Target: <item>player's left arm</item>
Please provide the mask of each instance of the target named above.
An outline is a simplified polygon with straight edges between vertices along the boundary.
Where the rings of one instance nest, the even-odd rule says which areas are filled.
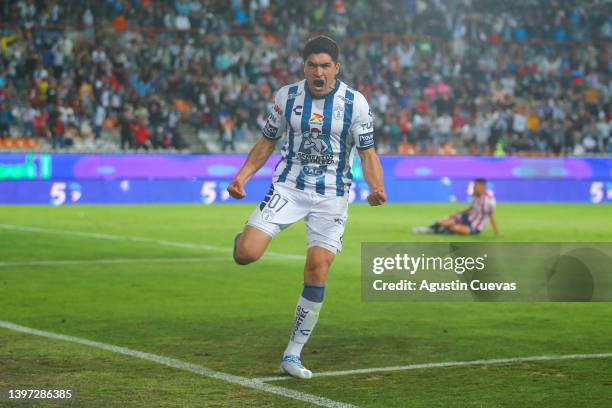
[[[371,206],[376,206],[384,204],[387,200],[387,196],[384,187],[383,170],[378,156],[375,149],[373,123],[374,119],[367,102],[363,94],[357,93],[354,103],[355,114],[351,128],[351,133],[355,145],[359,153],[361,159],[364,177],[370,189],[370,194],[368,197],[368,201]]]
[[[489,213],[490,222],[496,237],[498,237],[500,236],[500,232],[497,224],[495,220],[494,213],[492,210],[490,214]]]
[[[358,150],[361,159],[364,177],[370,189],[370,194],[368,197],[368,203],[372,206],[376,206],[384,204],[387,200],[387,196],[384,187],[383,170],[378,156],[374,148],[370,148],[366,150]]]

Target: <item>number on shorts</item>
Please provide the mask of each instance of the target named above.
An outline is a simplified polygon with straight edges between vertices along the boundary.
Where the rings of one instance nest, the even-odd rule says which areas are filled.
[[[281,200],[283,201],[279,208],[277,209],[276,210],[277,214],[288,202],[289,201],[285,198],[280,196],[281,195],[275,192],[270,199],[268,203],[268,208],[273,209],[275,209]]]

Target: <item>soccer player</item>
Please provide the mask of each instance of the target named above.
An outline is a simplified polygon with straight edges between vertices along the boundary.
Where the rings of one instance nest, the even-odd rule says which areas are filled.
[[[365,179],[370,189],[368,201],[371,206],[383,205],[387,198],[384,187],[382,167],[374,148],[373,119],[364,96],[337,78],[340,66],[338,62],[339,49],[332,37],[318,36],[307,41],[303,50],[305,80],[282,87],[275,95],[274,105],[262,130],[263,134],[250,151],[244,164],[228,187],[229,194],[237,200],[246,197],[245,184],[265,163],[274,150],[277,142],[287,133],[281,153],[282,157],[275,170],[272,184],[267,194],[251,215],[243,231],[234,240],[234,260],[242,266],[260,259],[273,237],[289,226],[303,219],[307,228],[307,252],[304,270],[304,286],[296,307],[294,323],[289,342],[281,360],[281,370],[296,378],[311,378],[312,372],[302,365],[300,357],[303,346],[308,340],[317,322],[322,305],[328,270],[336,255],[342,248],[342,238],[347,218],[348,198],[352,178],[351,169],[356,148],[360,156]]]
[[[489,220],[496,236],[499,237],[499,230],[494,217],[494,212],[496,205],[495,197],[492,192],[486,189],[486,179],[479,178],[473,181],[473,200],[471,206],[464,210],[458,212],[440,220],[427,227],[415,227],[411,230],[415,233],[446,234],[455,234],[464,235],[479,234],[486,226]]]

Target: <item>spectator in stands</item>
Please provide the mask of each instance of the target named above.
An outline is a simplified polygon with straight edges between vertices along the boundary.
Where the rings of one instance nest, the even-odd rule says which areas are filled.
[[[100,139],[102,130],[103,128],[106,117],[106,112],[105,108],[101,105],[97,103],[93,120],[95,136],[95,139],[98,140]]]
[[[225,152],[228,148],[232,151],[235,151],[234,141],[235,119],[228,115],[222,118],[220,123],[221,129],[221,133],[222,151]]]
[[[173,144],[180,144],[180,138],[178,128],[181,115],[180,111],[175,107],[170,107],[167,111],[167,130],[169,134]]]
[[[38,116],[39,112],[34,108],[30,102],[27,102],[26,106],[22,112],[23,133],[24,136],[30,137],[34,136],[35,132],[34,120]]]
[[[151,98],[148,105],[149,119],[151,130],[151,138],[153,147],[157,148],[164,145],[163,141],[165,132],[165,128],[163,125],[163,121],[164,119],[160,103],[156,98]]]
[[[13,120],[12,112],[11,111],[7,104],[1,102],[0,107],[0,138],[4,138],[10,136],[10,130]]]
[[[135,148],[134,129],[133,116],[132,111],[130,106],[127,106],[124,110],[120,116],[119,121],[120,128],[121,148],[123,150],[125,150],[126,146],[131,149]]]
[[[48,125],[47,127],[51,135],[52,141],[52,148],[55,149],[64,147],[64,125],[61,120],[61,114],[62,106],[59,100],[54,106],[52,106],[48,116]]]
[[[147,119],[139,118],[132,125],[132,129],[134,133],[135,143],[135,149],[143,148],[148,151],[151,146],[150,137],[150,131],[148,125]]]

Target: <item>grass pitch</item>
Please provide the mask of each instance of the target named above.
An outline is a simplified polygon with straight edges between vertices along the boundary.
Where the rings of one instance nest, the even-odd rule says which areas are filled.
[[[288,339],[295,306],[302,284],[303,261],[267,258],[245,268],[233,264],[230,250],[212,250],[201,245],[231,248],[233,238],[255,205],[195,206],[157,206],[0,207],[0,224],[36,227],[43,230],[0,229],[0,320],[51,332],[70,335],[178,359],[226,373],[249,378],[276,376],[279,359]],[[426,224],[463,206],[430,203],[426,205],[351,206],[343,250],[332,267],[319,323],[303,354],[303,362],[315,372],[319,372],[426,363],[528,356],[600,353],[612,353],[612,305],[605,303],[363,303],[360,298],[359,249],[363,241],[438,241],[457,240],[496,241],[491,230],[468,238],[411,235],[409,227]],[[507,407],[612,406],[612,359],[586,359],[428,369],[272,382],[280,386],[364,407]],[[0,328],[0,388],[73,389],[73,407],[233,407],[237,406],[301,407],[309,404],[122,355]],[[612,241],[612,206],[500,204],[496,215],[505,241],[523,242],[588,241]],[[272,243],[269,251],[299,255],[305,254],[305,229],[301,223],[280,234]],[[119,240],[116,236],[145,238]],[[105,234],[77,235],[73,232]],[[197,244],[178,246],[174,242]],[[12,406],[4,399],[0,406]]]

